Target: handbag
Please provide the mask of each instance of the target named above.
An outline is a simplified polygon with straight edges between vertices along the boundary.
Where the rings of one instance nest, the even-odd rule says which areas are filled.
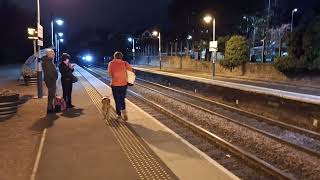
[[[127,82],[128,86],[133,86],[136,78],[136,76],[134,72],[127,70],[127,68],[126,68],[126,72]],[[125,66],[126,67],[126,63]]]
[[[62,97],[56,96],[55,99],[54,104],[56,113],[57,112],[62,112],[66,110],[67,109],[66,106],[67,106],[65,101]]]
[[[78,78],[76,76],[72,75],[72,83],[74,83],[78,82]]]

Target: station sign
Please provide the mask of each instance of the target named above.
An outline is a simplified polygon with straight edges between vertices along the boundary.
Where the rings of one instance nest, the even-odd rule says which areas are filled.
[[[42,48],[43,44],[43,40],[39,40],[39,38],[37,42],[38,46],[41,46]]]
[[[212,52],[217,52],[218,50],[218,41],[210,41],[209,47],[209,51]]]
[[[27,30],[28,34],[28,39],[35,40],[39,39],[38,38],[36,29],[32,28],[28,28]]]
[[[39,39],[43,39],[43,28],[39,23],[37,26],[38,37]]]
[[[43,26],[42,26],[39,24],[37,24],[38,39],[37,43],[38,41],[38,46],[43,46]]]

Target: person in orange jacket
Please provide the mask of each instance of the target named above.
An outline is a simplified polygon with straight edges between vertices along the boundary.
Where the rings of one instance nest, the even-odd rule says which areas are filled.
[[[127,70],[132,71],[134,71],[133,70],[130,64],[122,59],[123,58],[123,54],[122,53],[118,51],[114,53],[114,59],[109,63],[108,68],[108,74],[110,75],[111,79],[111,86],[113,95],[116,105],[116,111],[118,116],[118,120],[122,118],[126,121],[128,120],[128,116],[127,115],[125,101],[127,90],[128,83],[127,80]]]

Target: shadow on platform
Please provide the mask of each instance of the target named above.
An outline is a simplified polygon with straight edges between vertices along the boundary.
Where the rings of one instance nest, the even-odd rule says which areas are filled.
[[[85,110],[81,108],[70,108],[63,112],[61,116],[68,118],[74,118],[78,117],[85,114],[82,112]]]
[[[54,121],[56,121],[59,117],[58,115],[54,114],[49,114],[51,115],[47,115],[47,116],[40,119],[36,122],[35,122],[31,128],[33,131],[42,132],[43,130],[43,129],[52,127],[54,125]]]
[[[30,100],[33,99],[34,96],[32,95],[24,95],[20,97],[20,100],[19,105],[25,104],[26,103]]]

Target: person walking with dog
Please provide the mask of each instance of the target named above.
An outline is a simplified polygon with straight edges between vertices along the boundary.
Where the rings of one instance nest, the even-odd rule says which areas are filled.
[[[42,67],[44,74],[44,79],[46,86],[48,89],[48,99],[47,110],[47,114],[55,113],[54,102],[53,102],[55,98],[56,94],[56,82],[58,78],[58,73],[55,66],[53,62],[55,57],[55,53],[52,49],[48,49],[46,52],[46,56],[42,57]]]
[[[59,70],[61,74],[61,80],[63,92],[63,98],[65,101],[67,105],[67,108],[72,108],[75,106],[73,105],[72,104],[72,90],[73,84],[76,80],[75,81],[75,76],[73,75],[74,69],[74,65],[71,64],[70,61],[71,56],[69,54],[65,53],[63,53],[61,57],[61,62],[59,66]]]
[[[123,60],[123,55],[122,53],[118,51],[114,53],[114,59],[109,63],[108,68],[108,74],[110,75],[111,79],[111,86],[113,95],[116,105],[116,112],[118,116],[118,120],[124,118],[122,119],[126,121],[129,119],[128,118],[126,110],[125,100],[127,91],[128,83],[127,75],[127,71],[131,71],[132,72],[133,70],[130,64],[127,62]]]

